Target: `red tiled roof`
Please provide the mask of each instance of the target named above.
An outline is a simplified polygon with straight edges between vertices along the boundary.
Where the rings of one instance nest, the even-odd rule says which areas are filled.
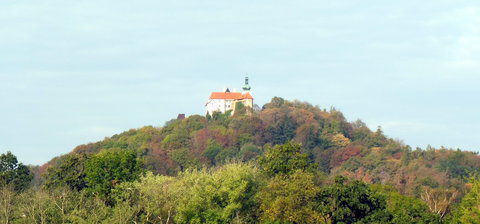
[[[242,94],[243,99],[253,99],[253,96],[248,92],[244,94]]]
[[[210,98],[211,99],[227,99],[234,100],[249,99],[253,99],[253,98],[249,92],[243,94],[239,92],[212,92]]]

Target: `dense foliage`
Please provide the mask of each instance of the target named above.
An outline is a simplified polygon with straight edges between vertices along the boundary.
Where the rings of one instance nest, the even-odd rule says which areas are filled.
[[[2,157],[2,178],[21,187],[12,188],[4,184],[1,189],[2,200],[0,205],[2,223],[15,223],[478,223],[479,178],[480,157],[474,153],[442,148],[412,149],[401,142],[386,137],[380,127],[372,132],[362,121],[348,122],[340,112],[332,108],[328,111],[304,102],[290,101],[275,97],[261,109],[235,115],[216,113],[206,116],[193,115],[184,119],[171,120],[162,127],[149,126],[128,131],[97,142],[79,146],[71,153],[56,158],[35,170],[40,179],[33,185],[41,187],[27,189],[32,179],[32,174],[8,154]],[[3,169],[4,164],[13,164],[14,169]],[[15,171],[23,175],[6,174]]]
[[[15,192],[19,192],[24,190],[29,187],[33,178],[33,175],[29,168],[21,163],[19,163],[16,157],[10,152],[0,155],[0,188],[12,188]]]

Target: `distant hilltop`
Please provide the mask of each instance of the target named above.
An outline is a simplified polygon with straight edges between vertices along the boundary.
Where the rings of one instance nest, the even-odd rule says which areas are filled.
[[[332,108],[328,110],[300,101],[289,101],[279,97],[272,98],[270,102],[248,113],[238,107],[246,100],[253,100],[249,92],[220,99],[225,101],[232,100],[230,106],[235,105],[236,114],[230,117],[228,109],[223,115],[216,109],[211,117],[202,115],[181,116],[177,119],[170,120],[160,127],[147,126],[139,129],[132,129],[97,142],[76,147],[72,153],[55,158],[35,171],[35,186],[46,191],[28,191],[19,197],[2,197],[13,202],[14,214],[28,214],[24,209],[38,201],[58,217],[81,211],[85,216],[98,211],[98,202],[105,201],[105,210],[95,216],[106,219],[98,222],[119,223],[109,217],[121,216],[143,223],[158,219],[162,214],[178,223],[196,222],[185,218],[196,212],[203,222],[232,223],[237,221],[243,223],[264,222],[259,217],[276,208],[280,202],[289,206],[287,211],[300,212],[302,217],[290,223],[361,223],[345,219],[343,214],[333,221],[316,220],[304,222],[303,217],[335,217],[330,214],[341,205],[355,204],[355,210],[350,217],[366,216],[363,207],[376,214],[365,218],[363,223],[478,223],[478,217],[469,214],[471,208],[479,208],[478,197],[480,165],[480,156],[476,153],[443,148],[437,149],[431,147],[414,149],[400,141],[386,137],[380,128],[372,131],[361,121],[349,122],[342,113]],[[64,213],[61,207],[51,206],[64,192],[68,192],[63,200],[76,206]],[[456,218],[463,211],[474,220],[469,222],[451,221],[436,221]],[[228,220],[208,220],[202,217],[220,217],[232,207],[236,208]],[[253,214],[252,218],[236,219],[235,214]],[[73,204],[82,192],[86,192],[79,205]],[[202,200],[205,198],[217,198],[222,200]],[[225,90],[222,95],[235,94]],[[214,92],[211,100],[218,100]],[[27,219],[19,215],[18,221]],[[156,216],[146,216],[147,211]],[[286,214],[281,209],[277,214]],[[253,209],[236,212],[244,208]],[[374,217],[382,218],[379,222]],[[279,219],[278,223],[287,222]]]
[[[251,88],[249,84],[249,78],[245,76],[245,83],[242,88],[243,92],[231,92],[229,88],[224,89],[223,92],[212,92],[205,106],[205,110],[207,115],[212,115],[216,112],[223,113],[231,113],[232,116],[235,112],[239,110],[244,108],[250,112],[253,107],[253,97],[250,92]]]

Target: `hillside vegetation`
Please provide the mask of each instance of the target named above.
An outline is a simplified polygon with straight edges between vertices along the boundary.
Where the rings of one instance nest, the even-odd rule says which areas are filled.
[[[181,120],[171,120],[161,127],[148,126],[130,130],[95,143],[77,146],[71,153],[56,158],[35,170],[37,178],[33,187],[29,189],[14,187],[13,181],[3,181],[2,194],[4,194],[2,220],[17,223],[253,223],[480,223],[479,173],[480,169],[480,157],[476,153],[443,148],[413,149],[409,146],[385,136],[380,128],[372,131],[362,121],[348,122],[340,111],[322,109],[304,102],[289,101],[276,97],[260,109],[240,111],[234,115],[216,113],[211,116],[193,115]]]

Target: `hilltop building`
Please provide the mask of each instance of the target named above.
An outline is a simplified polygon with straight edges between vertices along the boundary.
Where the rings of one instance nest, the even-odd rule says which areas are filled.
[[[245,77],[245,85],[242,87],[243,91],[241,92],[232,92],[227,88],[222,92],[212,92],[208,101],[205,106],[206,113],[211,115],[215,112],[226,113],[224,112],[231,111],[232,116],[235,112],[236,107],[238,104],[236,103],[242,103],[247,109],[247,111],[253,109],[253,98],[250,91],[251,89],[248,77]]]

